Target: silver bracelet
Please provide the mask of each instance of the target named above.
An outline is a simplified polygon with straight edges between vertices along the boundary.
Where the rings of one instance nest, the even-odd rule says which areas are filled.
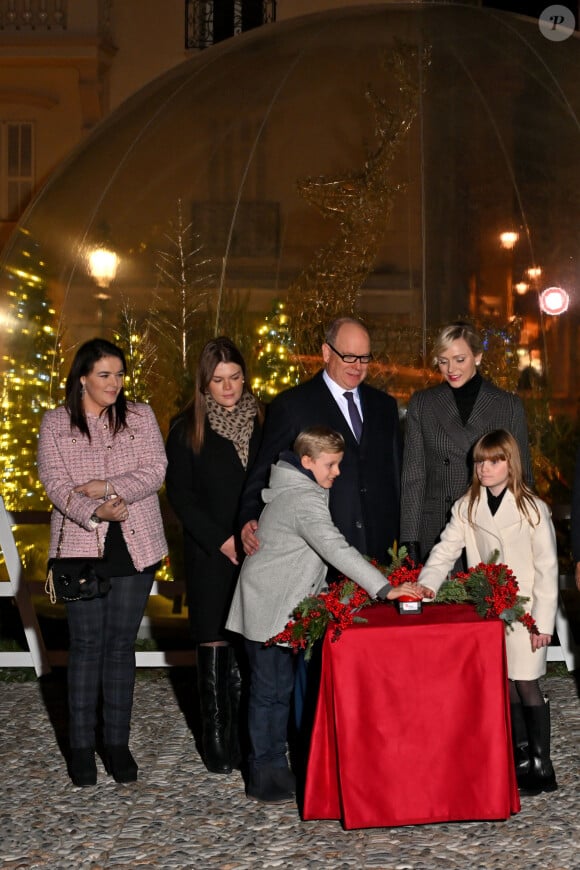
[[[105,491],[104,498],[106,499],[108,498],[109,484],[108,480],[105,480]]]

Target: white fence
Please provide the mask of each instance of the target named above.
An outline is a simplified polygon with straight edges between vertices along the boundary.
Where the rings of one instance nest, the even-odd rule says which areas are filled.
[[[28,581],[24,580],[24,569],[17,548],[12,529],[14,525],[31,523],[43,524],[48,521],[49,514],[41,512],[26,512],[22,514],[11,514],[6,509],[3,500],[0,496],[0,548],[3,554],[8,574],[8,582],[0,582],[0,597],[14,597],[22,622],[28,647],[27,651],[0,651],[0,667],[34,667],[38,676],[48,673],[52,667],[66,664],[67,652],[63,650],[47,650],[44,642],[31,596],[32,589],[39,592],[44,590],[44,580]],[[137,667],[162,667],[178,665],[192,665],[195,660],[194,650],[161,650],[136,652]],[[173,597],[184,592],[183,585],[177,582],[155,582],[151,595],[166,593]]]
[[[39,512],[27,512],[23,514],[12,514],[6,511],[3,500],[0,496],[0,545],[6,564],[9,582],[0,582],[0,597],[13,597],[16,601],[24,629],[28,651],[0,652],[0,667],[34,667],[38,676],[50,672],[51,666],[66,665],[67,653],[63,650],[46,650],[31,596],[31,588],[43,589],[45,581],[25,581],[23,566],[16,545],[12,529],[14,525],[28,523],[46,523],[50,514]],[[556,628],[560,645],[549,646],[548,661],[565,661],[570,672],[580,665],[580,652],[573,639],[561,595],[556,620]],[[136,652],[137,667],[162,667],[178,665],[190,665],[194,663],[195,655],[193,650],[158,650]],[[167,593],[172,596],[184,593],[183,586],[179,581],[154,583],[152,595]]]

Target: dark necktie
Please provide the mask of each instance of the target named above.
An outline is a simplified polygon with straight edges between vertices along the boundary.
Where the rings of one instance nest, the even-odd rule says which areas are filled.
[[[343,394],[347,401],[349,414],[354,434],[357,441],[359,443],[362,433],[362,429],[363,425],[361,417],[354,399],[353,393],[348,391]]]

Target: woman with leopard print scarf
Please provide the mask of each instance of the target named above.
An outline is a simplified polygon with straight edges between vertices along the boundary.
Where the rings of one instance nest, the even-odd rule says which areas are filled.
[[[247,383],[245,362],[237,346],[226,336],[208,341],[201,353],[197,367],[194,396],[182,413],[172,423],[166,446],[168,461],[166,484],[168,498],[183,528],[185,574],[190,625],[197,653],[198,690],[202,720],[202,756],[208,771],[226,775],[241,763],[245,717],[240,708],[242,682],[240,672],[242,650],[224,628],[243,553],[237,534],[238,504],[248,471],[256,455],[261,438],[263,408],[253,395]]]

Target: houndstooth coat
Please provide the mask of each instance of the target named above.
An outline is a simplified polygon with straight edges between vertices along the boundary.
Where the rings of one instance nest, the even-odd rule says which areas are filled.
[[[478,439],[492,430],[503,428],[515,437],[521,452],[524,477],[529,484],[533,481],[527,427],[523,405],[519,397],[483,380],[481,387],[467,424],[463,426],[451,387],[446,383],[414,393],[410,400],[407,413],[402,478],[400,541],[405,542],[419,542],[421,560],[426,557],[449,518],[452,505],[468,489],[472,474],[471,452]]]

